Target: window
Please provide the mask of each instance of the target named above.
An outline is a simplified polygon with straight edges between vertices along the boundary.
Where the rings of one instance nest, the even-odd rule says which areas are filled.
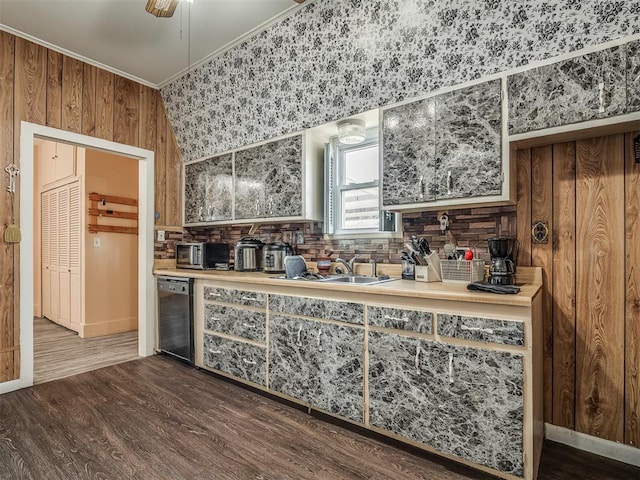
[[[395,231],[395,213],[379,211],[379,155],[377,131],[368,132],[366,140],[360,144],[352,145],[341,144],[333,137],[325,152],[326,178],[326,214],[325,229],[326,233],[338,235],[376,234]]]

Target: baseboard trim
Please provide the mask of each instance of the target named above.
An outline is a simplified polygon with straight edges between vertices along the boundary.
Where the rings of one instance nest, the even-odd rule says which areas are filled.
[[[640,449],[623,444],[603,439],[546,423],[545,426],[545,437],[550,440],[559,443],[625,463],[640,467]]]
[[[104,322],[87,324],[81,324],[79,334],[81,338],[89,338],[114,334],[137,330],[138,328],[138,321],[137,317],[129,317],[127,318],[116,319]]]

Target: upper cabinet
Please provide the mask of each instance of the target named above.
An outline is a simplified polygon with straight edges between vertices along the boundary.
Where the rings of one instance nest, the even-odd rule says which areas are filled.
[[[187,224],[228,220],[232,220],[233,172],[233,154],[225,154],[198,162],[185,165],[185,216],[183,221]]]
[[[507,159],[502,154],[502,85],[499,79],[444,93],[436,96],[386,109],[382,113],[381,131],[382,143],[382,207],[387,209],[422,208],[439,208],[447,205],[508,200],[508,189],[503,189],[503,173]]]
[[[640,111],[640,40],[627,44],[627,72],[626,76],[627,84],[627,112],[633,112]]]
[[[286,217],[303,216],[303,199],[301,193],[303,182],[303,164],[304,160],[302,135],[293,136],[236,152],[236,178],[235,199],[236,203],[235,218],[240,219]]]
[[[627,112],[627,67],[638,69],[637,42],[635,42],[635,60],[625,58],[628,46],[620,46],[525,71],[508,77],[509,115],[509,133],[514,134],[614,116]],[[637,98],[639,85],[635,79],[635,101],[630,98],[630,102],[635,104],[635,110],[640,109],[640,102]]]
[[[185,169],[185,225],[248,223],[259,221],[322,220],[323,160],[323,146],[312,136],[306,132],[237,150],[233,152],[188,164]]]

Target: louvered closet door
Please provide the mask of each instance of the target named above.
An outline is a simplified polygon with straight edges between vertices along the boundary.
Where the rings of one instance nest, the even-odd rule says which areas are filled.
[[[66,327],[70,327],[70,279],[69,256],[69,186],[65,186],[58,189],[58,208],[57,212],[58,236],[58,261],[59,295],[59,308],[58,323]]]
[[[79,182],[75,182],[69,185],[69,247],[68,252],[69,274],[69,298],[70,324],[69,328],[78,332],[81,321],[81,282],[80,272],[81,250],[81,214],[80,187]]]
[[[50,259],[50,192],[43,192],[41,195],[41,267],[42,297],[41,301],[42,305],[42,314],[44,317],[51,318],[51,282]]]
[[[53,190],[50,192],[49,217],[49,241],[50,263],[50,275],[51,279],[50,284],[50,314],[49,319],[58,322],[60,290],[59,287],[59,251],[58,206],[59,190]]]

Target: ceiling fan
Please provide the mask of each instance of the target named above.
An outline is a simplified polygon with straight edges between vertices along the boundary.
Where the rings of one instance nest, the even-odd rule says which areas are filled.
[[[148,0],[145,8],[147,12],[152,14],[158,17],[163,17],[165,18],[172,17],[180,0]],[[300,4],[307,0],[292,0],[297,3]],[[185,0],[189,3],[193,3],[194,0]]]

